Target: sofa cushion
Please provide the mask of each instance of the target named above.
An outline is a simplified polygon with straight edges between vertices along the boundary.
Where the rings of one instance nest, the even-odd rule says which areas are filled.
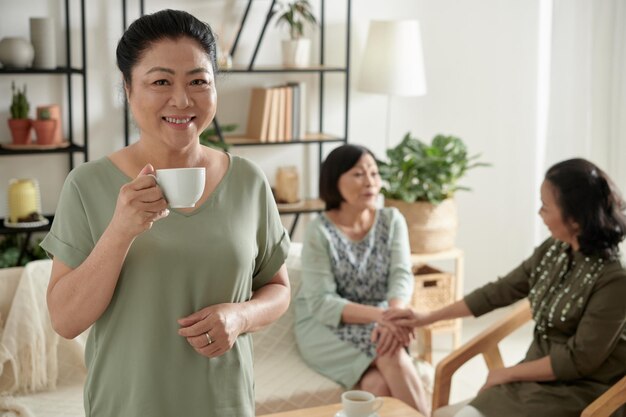
[[[311,407],[339,402],[343,390],[341,386],[309,368],[300,356],[296,343],[294,332],[294,314],[293,307],[291,304],[286,313],[278,320],[266,328],[253,334],[254,348],[254,359],[256,402],[256,411],[257,415],[302,408]],[[300,261],[301,243],[292,243],[288,257],[286,261],[291,287],[292,301],[301,285],[301,265]]]

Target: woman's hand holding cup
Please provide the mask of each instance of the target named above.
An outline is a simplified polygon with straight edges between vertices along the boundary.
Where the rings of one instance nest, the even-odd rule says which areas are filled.
[[[149,230],[154,222],[168,215],[167,203],[160,188],[157,184],[154,169],[151,164],[147,164],[135,179],[121,187],[118,197],[116,206],[111,225],[119,234],[128,238],[133,239],[144,231]]]

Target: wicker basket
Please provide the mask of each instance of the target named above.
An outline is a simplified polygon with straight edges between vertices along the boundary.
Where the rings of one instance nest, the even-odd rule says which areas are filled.
[[[413,266],[413,270],[415,286],[411,301],[412,307],[419,311],[430,311],[438,309],[455,301],[455,279],[453,274],[441,271],[426,264]],[[435,323],[426,327],[433,329],[454,328],[454,320],[447,320]]]

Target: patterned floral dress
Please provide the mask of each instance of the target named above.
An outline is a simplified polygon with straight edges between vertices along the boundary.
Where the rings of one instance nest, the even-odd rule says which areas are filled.
[[[352,241],[338,229],[326,215],[321,215],[309,225],[304,243],[302,256],[303,284],[294,302],[296,315],[296,336],[301,353],[311,367],[346,387],[354,386],[375,358],[376,345],[370,340],[374,324],[346,324],[341,321],[341,314],[344,307],[349,302],[386,308],[389,300],[397,298],[407,302],[411,296],[413,285],[410,263],[410,252],[405,220],[396,209],[386,208],[378,211],[374,223],[365,237],[359,241]]]

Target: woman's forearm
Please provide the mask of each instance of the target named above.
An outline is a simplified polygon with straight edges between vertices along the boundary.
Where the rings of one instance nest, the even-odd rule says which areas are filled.
[[[508,375],[509,382],[520,381],[534,381],[538,382],[545,381],[553,381],[557,379],[553,371],[549,355],[542,358],[528,362],[524,362],[508,368],[503,368]]]
[[[511,367],[495,369],[489,372],[486,382],[480,391],[499,385],[514,382],[535,382],[552,381],[556,380],[552,367],[550,357],[546,356],[536,360],[521,363]]]
[[[115,289],[123,263],[133,240],[121,237],[107,228],[90,254],[82,264],[74,270],[54,260],[51,279],[47,292],[47,303],[53,327],[61,336],[70,339],[76,337],[94,323],[103,313],[109,305]]]
[[[462,299],[439,309],[433,311],[428,315],[430,323],[436,322],[442,320],[446,320],[459,318],[471,316],[472,314],[465,301]]]
[[[383,313],[385,310],[379,307],[355,303],[347,303],[342,312],[342,323],[359,324],[365,324],[375,322],[379,322],[382,318]],[[395,297],[394,299],[389,300],[389,307],[403,308],[405,305],[404,301]]]
[[[388,301],[390,309],[391,308],[403,308],[407,305],[406,304],[403,299],[397,298],[393,298]]]
[[[253,332],[259,330],[275,321],[287,310],[290,300],[290,285],[286,266],[283,265],[269,283],[255,291],[250,301],[240,304],[243,323],[243,333]]]
[[[354,324],[363,324],[380,321],[385,310],[379,307],[354,303],[351,302],[346,304],[342,312],[341,318],[343,323]]]

